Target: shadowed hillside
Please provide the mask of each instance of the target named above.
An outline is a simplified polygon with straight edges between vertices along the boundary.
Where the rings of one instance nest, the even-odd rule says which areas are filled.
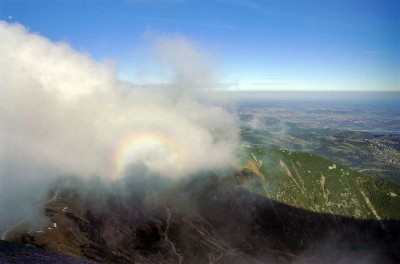
[[[30,247],[19,244],[6,241],[0,240],[0,263],[27,263],[48,264],[57,263],[80,264],[89,264],[93,262],[87,261],[72,257],[58,254],[34,247]]]
[[[212,175],[192,178],[159,193],[155,196],[151,195],[150,182],[154,185],[154,179],[146,178],[141,179],[140,188],[133,188],[131,193],[123,196],[109,192],[94,192],[89,196],[83,196],[77,191],[70,189],[61,190],[58,198],[47,205],[46,214],[51,220],[50,225],[42,230],[31,232],[10,232],[8,239],[99,262],[114,263],[272,263],[394,263],[400,261],[400,244],[398,238],[400,234],[400,220],[366,220],[309,211],[280,203],[258,194],[250,192],[242,187],[242,182],[258,176],[246,173],[239,173],[233,176],[222,178]],[[138,185],[138,179],[131,179],[131,185]]]

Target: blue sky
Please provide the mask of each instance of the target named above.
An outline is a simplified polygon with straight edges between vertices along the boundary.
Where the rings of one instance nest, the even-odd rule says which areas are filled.
[[[93,0],[11,1],[0,0],[0,20],[20,23],[28,27],[30,31],[37,32],[54,41],[66,41],[75,49],[91,54],[97,60],[113,59],[119,66],[120,77],[135,82],[136,74],[141,65],[149,64],[141,52],[146,45],[145,32],[156,32],[160,34],[179,34],[193,41],[202,49],[217,57],[221,65],[219,71],[220,81],[233,90],[355,90],[400,91],[400,1],[378,0],[307,0],[299,1],[279,0],[261,1],[253,0],[220,1],[180,0],[155,0],[97,1]]]

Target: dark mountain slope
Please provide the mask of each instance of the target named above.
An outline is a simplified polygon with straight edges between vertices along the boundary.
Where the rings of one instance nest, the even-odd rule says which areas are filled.
[[[222,178],[212,175],[192,178],[152,198],[146,188],[138,189],[129,195],[123,197],[118,194],[104,193],[99,197],[91,197],[83,196],[70,190],[62,192],[59,198],[47,207],[47,214],[58,227],[39,233],[32,233],[31,244],[50,250],[56,250],[99,262],[110,263],[335,263],[395,263],[400,261],[400,220],[365,220],[342,216],[313,212],[274,201],[265,196],[250,192],[241,186],[241,179],[254,176],[240,173],[234,176]],[[14,240],[22,242],[22,238],[28,234],[13,233]]]
[[[0,240],[0,263],[23,263],[52,264],[56,263],[77,264],[89,264],[93,262],[68,256],[58,254],[34,247],[31,247],[16,243]]]

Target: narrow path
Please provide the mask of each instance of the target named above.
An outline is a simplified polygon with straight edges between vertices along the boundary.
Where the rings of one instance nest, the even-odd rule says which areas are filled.
[[[54,201],[58,196],[60,189],[59,191],[59,187],[54,194],[53,197],[48,200],[45,201],[33,206],[32,210],[31,211],[26,217],[22,219],[12,226],[3,232],[1,236],[1,240],[6,240],[8,233],[23,223],[28,220],[32,217],[32,211],[39,208],[40,207]]]
[[[168,234],[170,224],[171,214],[169,208],[166,208],[167,214],[167,221],[166,219],[167,226],[165,230],[164,236],[166,241],[171,245],[171,247],[173,254],[177,256],[179,260],[179,262],[177,263],[181,264],[183,260],[183,256],[177,252],[177,250],[174,243],[169,239]]]

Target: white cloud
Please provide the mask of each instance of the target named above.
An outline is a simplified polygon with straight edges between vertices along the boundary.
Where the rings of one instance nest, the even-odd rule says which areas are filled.
[[[207,170],[218,170],[235,166],[237,160],[235,122],[234,117],[220,108],[200,104],[190,96],[190,92],[180,97],[181,92],[213,84],[215,77],[207,59],[196,50],[191,42],[182,37],[160,37],[155,45],[158,56],[172,67],[174,79],[169,90],[164,88],[137,89],[117,80],[114,68],[97,63],[90,56],[76,52],[67,43],[54,43],[39,35],[30,33],[21,25],[0,22],[0,77],[1,83],[0,112],[0,160],[1,164],[0,179],[1,184],[0,201],[0,227],[4,227],[24,215],[34,203],[44,199],[51,184],[59,176],[71,174],[87,179],[95,175],[107,181],[121,178],[132,165],[139,164],[146,167],[148,172],[168,177],[179,177]]]

